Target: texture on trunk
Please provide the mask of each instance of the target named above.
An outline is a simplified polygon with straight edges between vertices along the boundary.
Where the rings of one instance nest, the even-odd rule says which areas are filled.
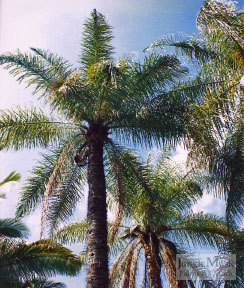
[[[182,280],[178,281],[176,279],[176,258],[177,250],[175,244],[165,239],[162,241],[164,242],[163,251],[163,259],[167,276],[170,284],[171,288],[187,288],[187,286],[186,281]]]
[[[108,258],[107,235],[107,216],[106,197],[105,178],[103,162],[103,147],[106,135],[101,131],[100,127],[95,127],[88,136],[88,147],[89,151],[88,158],[88,183],[89,187],[88,206],[88,211],[87,215],[88,219],[88,269],[87,288],[108,288]]]
[[[150,288],[162,288],[160,275],[161,273],[161,260],[159,254],[159,242],[155,234],[154,234],[150,232],[144,236],[142,240],[143,247],[145,252],[146,261],[148,269],[148,274],[149,278]]]

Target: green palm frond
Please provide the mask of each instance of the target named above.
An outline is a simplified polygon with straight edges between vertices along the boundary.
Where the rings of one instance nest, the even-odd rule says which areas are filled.
[[[94,9],[84,25],[84,29],[82,41],[82,47],[80,61],[83,66],[87,69],[94,64],[99,62],[103,60],[109,60],[113,49],[111,45],[112,36],[111,31],[111,27],[106,23],[105,18],[101,13],[99,13]]]
[[[14,171],[10,173],[4,180],[0,182],[0,186],[4,185],[6,183],[11,182],[15,181],[13,182],[20,180],[21,177],[19,173],[17,173]]]
[[[11,283],[15,279],[19,281],[22,280],[30,280],[27,278],[32,278],[36,276],[45,277],[54,276],[57,274],[70,275],[75,275],[80,272],[81,264],[78,258],[68,249],[58,245],[54,245],[45,240],[35,242],[30,244],[10,242],[7,240],[0,243],[1,250],[0,259],[0,275],[1,283]]]
[[[105,163],[107,171],[107,177],[108,189],[112,196],[113,196],[113,200],[118,201],[118,193],[117,193],[119,189],[117,180],[117,176],[116,172],[111,164],[112,163],[117,159],[119,163],[121,171],[121,177],[125,193],[124,197],[126,202],[125,213],[128,213],[129,209],[133,210],[135,197],[139,198],[143,196],[142,190],[145,189],[150,196],[151,192],[151,188],[150,183],[146,177],[144,177],[149,170],[144,166],[142,164],[138,156],[135,155],[128,150],[118,145],[111,146],[107,145],[105,148],[106,150],[106,154]],[[115,158],[114,149],[116,149],[116,159]]]
[[[206,94],[224,84],[224,80],[219,79],[213,80],[206,76],[198,75],[193,81],[180,81],[176,84],[172,84],[170,88],[162,90],[150,98],[146,96],[136,98],[135,96],[132,103],[130,100],[131,109],[125,110],[125,106],[121,108],[119,112],[113,115],[111,120],[114,124],[111,127],[118,139],[125,139],[127,142],[139,145],[146,145],[150,147],[167,143],[174,145],[187,136],[187,127],[190,123],[195,106],[202,102],[203,94]],[[223,106],[227,109],[228,105]]]
[[[19,173],[17,173],[14,171],[10,173],[4,180],[0,182],[0,186],[1,186],[7,183],[12,182],[19,181],[21,177]],[[0,193],[0,198],[4,198],[6,197],[5,193]]]
[[[52,239],[55,242],[62,243],[60,244],[66,245],[70,245],[76,243],[82,243],[87,240],[87,221],[85,218],[85,220],[78,222],[70,224],[62,228],[53,234]]]
[[[237,10],[233,2],[228,2],[222,3],[218,1],[212,1],[206,0],[197,17],[197,23],[200,28],[204,30],[206,36],[210,33],[208,40],[215,42],[220,40],[219,47],[221,47],[221,42],[227,42],[236,46],[242,55],[244,55],[243,44],[244,35],[242,13]],[[225,40],[223,41],[223,37]]]
[[[66,288],[66,286],[65,284],[60,282],[48,281],[47,279],[43,278],[39,278],[37,279],[27,280],[27,281],[19,283],[15,285],[14,284],[10,287],[15,288]],[[4,288],[6,287],[1,287]]]
[[[16,110],[8,110],[4,112],[2,111],[0,118],[0,129],[1,147],[5,149],[13,149],[17,150],[25,148],[46,147],[51,144],[58,143],[59,139],[65,135],[69,135],[76,127],[70,123],[66,123],[59,121],[57,121],[51,117],[46,117],[42,111],[36,111],[36,109],[28,110],[23,110],[19,108]]]
[[[62,180],[56,188],[49,200],[49,205],[46,217],[47,224],[49,228],[51,235],[59,224],[67,221],[73,214],[77,204],[83,195],[83,192],[86,186],[86,169],[84,168],[78,167],[74,165],[72,160],[72,162],[66,171],[62,173]]]
[[[170,237],[181,239],[185,239],[186,243],[190,243],[195,246],[204,247],[215,247],[220,248],[226,246],[228,236],[229,236],[226,223],[223,218],[214,215],[208,214],[204,214],[201,212],[189,214],[182,218],[182,220],[175,224],[171,226],[172,232],[170,232]]]
[[[204,63],[210,60],[213,60],[217,58],[217,55],[215,51],[209,47],[207,43],[201,38],[183,37],[179,35],[170,35],[162,38],[151,45],[147,48],[144,50],[147,50],[168,47],[174,47],[176,55],[180,55],[186,57],[193,62],[199,63]]]
[[[19,50],[15,53],[10,53],[0,56],[0,64],[5,66],[5,68],[9,70],[9,73],[16,77],[18,82],[26,81],[27,87],[33,85],[35,86],[34,93],[40,92],[44,95],[49,92],[59,87],[70,72],[66,61],[55,55],[42,50],[33,48],[32,51],[36,53],[36,55],[32,55],[31,53],[21,53]]]
[[[133,80],[135,81],[134,86],[134,90],[130,91],[134,94],[137,93],[145,98],[153,96],[152,95],[156,92],[160,90],[165,89],[171,86],[174,81],[179,79],[183,77],[188,71],[185,67],[181,66],[180,62],[175,56],[169,55],[163,55],[163,56],[156,54],[152,54],[149,56],[144,58],[144,62],[142,64],[138,63],[135,63],[132,68],[133,69],[132,73]]]
[[[42,59],[46,61],[47,65],[51,66],[50,67],[50,70],[54,77],[58,78],[59,75],[60,80],[64,80],[63,81],[70,75],[72,71],[71,69],[71,65],[68,61],[61,57],[46,50],[41,49],[37,48],[31,48],[31,52],[32,50],[36,55],[41,57]]]
[[[9,218],[5,219],[0,219],[0,237],[4,237],[19,238],[26,237],[29,233],[29,232],[26,226],[21,222],[17,220]]]
[[[44,226],[48,225],[50,232],[51,234],[53,231],[61,221],[67,221],[69,216],[71,216],[76,206],[82,195],[82,190],[85,185],[86,171],[84,167],[78,167],[74,161],[74,150],[78,150],[81,141],[80,138],[75,137],[70,139],[65,140],[63,144],[59,148],[61,152],[53,168],[53,170],[45,186],[45,191],[43,195],[42,207],[41,230],[41,237],[43,236],[44,230]],[[57,154],[57,151],[53,151],[54,159]]]

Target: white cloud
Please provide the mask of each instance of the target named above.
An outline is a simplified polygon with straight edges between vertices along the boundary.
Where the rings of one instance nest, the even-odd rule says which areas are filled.
[[[218,199],[214,198],[213,196],[206,193],[205,192],[203,196],[193,207],[193,211],[197,213],[202,211],[206,213],[215,214],[219,216],[224,216],[225,210],[225,201]]]

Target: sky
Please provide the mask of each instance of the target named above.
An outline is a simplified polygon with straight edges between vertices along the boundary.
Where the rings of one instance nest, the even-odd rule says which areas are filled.
[[[195,19],[203,1],[199,0],[119,0],[115,1],[109,0],[35,0],[0,0],[0,53],[19,50],[26,51],[30,46],[50,50],[69,60],[73,65],[77,63],[80,51],[80,45],[82,29],[82,24],[94,8],[105,15],[109,23],[113,28],[115,57],[130,55],[137,57],[143,57],[142,50],[165,34],[180,33],[189,34],[198,33],[195,24]],[[23,182],[38,159],[40,151],[25,151],[17,152],[0,152],[0,180],[7,176],[9,172],[15,170],[21,174],[23,180],[19,183],[6,185],[2,190],[7,193],[7,199],[0,201],[0,217],[13,217],[16,203]],[[26,89],[23,84],[19,85],[5,70],[0,69],[0,109],[12,109],[18,105],[22,107],[40,107],[41,105],[37,98],[31,94],[31,89]],[[195,211],[203,210],[207,212],[223,213],[223,202],[206,194],[201,201],[194,207]],[[40,225],[40,210],[30,216],[26,217],[25,221],[31,231],[30,241],[38,240]],[[80,283],[85,278],[63,280],[69,288],[86,286]],[[185,161],[186,151],[180,146],[173,158],[178,161]],[[86,207],[85,198],[78,210],[78,215],[83,215]]]

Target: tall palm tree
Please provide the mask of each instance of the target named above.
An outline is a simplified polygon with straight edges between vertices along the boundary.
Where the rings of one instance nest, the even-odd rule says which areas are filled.
[[[112,36],[111,27],[107,24],[103,15],[94,10],[84,26],[81,54],[79,62],[80,66],[76,69],[72,69],[70,64],[62,58],[47,51],[31,48],[32,53],[10,53],[0,56],[0,64],[5,66],[19,82],[26,81],[28,86],[34,86],[34,92],[42,96],[54,111],[63,117],[58,119],[48,117],[41,111],[34,109],[28,111],[21,109],[14,111],[7,111],[1,114],[0,123],[0,134],[2,141],[2,148],[12,148],[18,150],[23,148],[46,147],[52,145],[63,143],[56,158],[56,162],[49,174],[49,180],[45,181],[46,187],[43,197],[42,227],[44,223],[48,205],[48,200],[58,179],[63,179],[59,174],[66,172],[75,182],[70,180],[77,188],[78,168],[68,172],[66,168],[67,156],[73,154],[76,164],[83,170],[84,165],[88,165],[88,171],[87,175],[89,188],[88,215],[88,287],[107,287],[108,282],[106,194],[103,155],[105,143],[111,146],[115,138],[133,144],[159,145],[166,142],[176,142],[185,135],[184,123],[187,119],[188,104],[193,102],[207,85],[199,81],[192,83],[187,83],[187,90],[183,82],[174,86],[175,81],[183,77],[187,72],[176,57],[167,55],[161,56],[154,54],[144,58],[142,64],[125,59],[113,60],[112,55],[113,49],[111,45]],[[21,201],[27,201],[27,210],[32,206],[27,199],[27,191]],[[69,190],[69,204],[77,200]],[[73,205],[63,205],[67,208],[66,215],[70,215]]]

